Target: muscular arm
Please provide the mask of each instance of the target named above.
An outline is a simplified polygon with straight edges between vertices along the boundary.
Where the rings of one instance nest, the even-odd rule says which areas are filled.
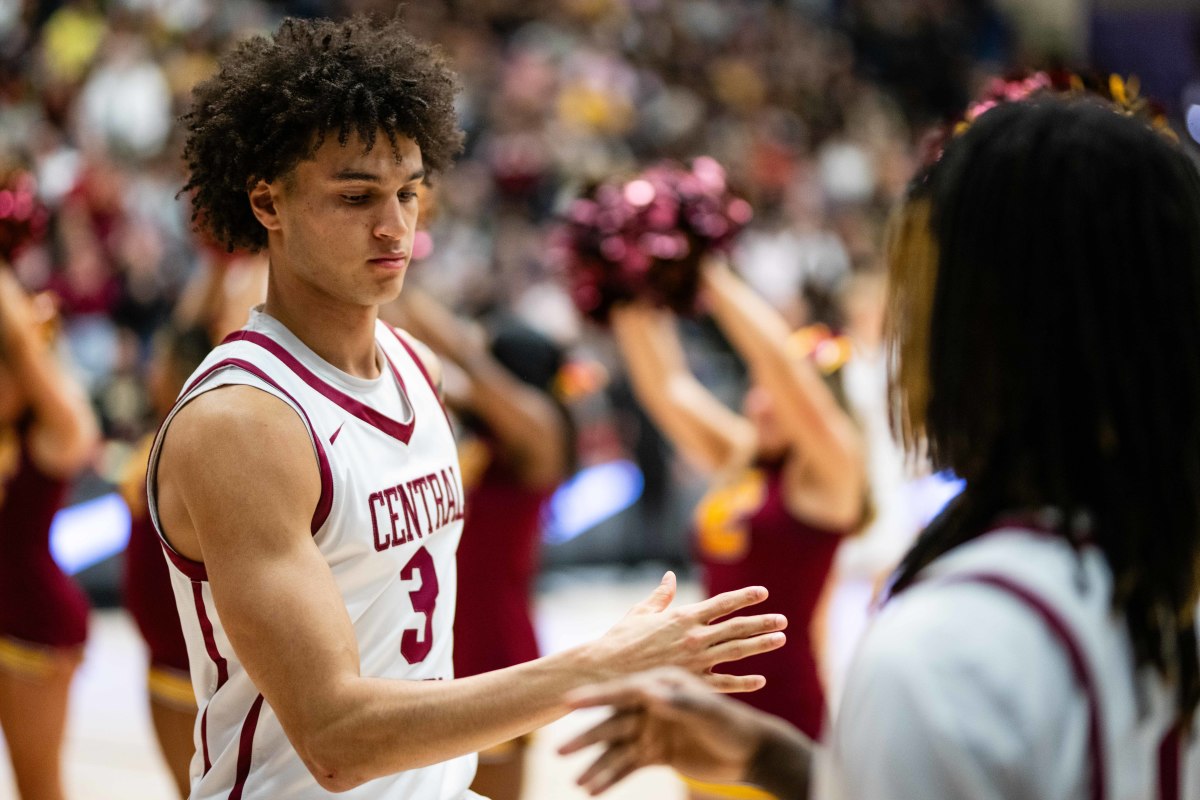
[[[709,260],[702,270],[702,287],[710,300],[713,315],[734,346],[749,365],[755,383],[763,387],[775,404],[777,417],[795,452],[805,463],[806,480],[814,479],[821,484],[849,524],[856,522],[861,515],[866,479],[862,440],[854,424],[810,362],[790,355],[785,348],[791,331],[782,316],[723,264]]]
[[[612,328],[639,403],[671,443],[696,467],[713,473],[748,458],[755,446],[755,435],[751,423],[725,406],[694,377],[689,368],[671,316],[666,312],[642,305],[628,305],[612,310]]]
[[[382,775],[423,766],[485,748],[534,729],[568,711],[561,699],[564,692],[595,679],[662,663],[675,663],[702,674],[713,664],[781,646],[784,621],[777,615],[739,617],[709,626],[710,620],[765,597],[765,589],[750,589],[672,610],[666,608],[674,594],[673,576],[601,639],[575,649],[502,671],[454,681],[430,682],[379,679],[361,676],[355,634],[334,580],[308,529],[320,492],[317,464],[304,424],[282,401],[250,387],[213,389],[179,411],[164,441],[158,476],[160,514],[173,546],[185,556],[204,560],[217,611],[241,662],[278,717],[293,747],[324,788],[341,791]],[[762,679],[710,676],[719,688],[731,691],[758,688]]]
[[[50,346],[40,335],[37,314],[32,302],[8,269],[0,269],[0,344],[4,359],[29,401],[35,420],[30,436],[31,455],[38,467],[46,473],[61,477],[74,475],[87,464],[94,454],[99,438],[98,426],[84,391],[56,360]]]
[[[435,351],[458,366],[468,379],[465,403],[471,412],[482,419],[499,442],[523,483],[532,488],[554,487],[566,477],[570,460],[570,442],[561,413],[547,396],[514,376],[492,356],[487,347],[482,331],[458,318],[451,311],[417,288],[408,286],[398,302],[406,324]]]

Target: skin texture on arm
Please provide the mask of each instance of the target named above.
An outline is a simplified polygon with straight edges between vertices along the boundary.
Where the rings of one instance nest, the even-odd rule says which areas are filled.
[[[867,479],[863,443],[857,429],[809,360],[788,354],[787,345],[790,331],[785,319],[721,262],[711,259],[702,268],[702,287],[716,321],[749,366],[754,382],[766,391],[774,405],[774,414],[788,440],[791,454],[785,476],[789,509],[798,515],[837,528],[854,526],[861,521]]]
[[[178,412],[164,440],[158,475],[160,514],[173,546],[185,556],[205,562],[216,609],[240,661],[278,717],[292,745],[323,788],[342,791],[379,776],[442,761],[517,737],[567,712],[562,695],[582,685],[661,664],[676,664],[702,674],[715,664],[781,647],[786,620],[776,614],[711,621],[766,598],[765,589],[755,587],[669,610],[674,594],[674,576],[669,574],[655,592],[601,638],[581,647],[505,670],[455,681],[406,681],[361,676],[355,634],[340,593],[308,527],[321,491],[316,460],[304,423],[283,401],[251,387],[234,386],[203,393]],[[761,677],[708,676],[717,688],[728,691],[751,690],[763,685]]]
[[[610,705],[615,711],[609,718],[576,736],[558,750],[565,755],[600,743],[602,752],[577,781],[595,796],[641,767],[662,764],[700,780],[723,783],[746,782],[761,786],[781,800],[800,800],[808,797],[811,754],[811,744],[803,734],[780,719],[714,694],[703,682],[681,670],[661,669],[578,690],[566,698],[573,709]]]
[[[569,439],[562,415],[549,398],[513,375],[490,354],[483,331],[459,318],[429,295],[413,287],[407,287],[397,302],[405,324],[435,351],[458,367],[467,379],[466,391],[461,398],[453,398],[483,420],[501,445],[523,484],[531,488],[554,487],[566,477],[570,464]]]
[[[750,422],[724,405],[695,378],[689,368],[671,314],[647,305],[634,303],[614,308],[611,316],[612,330],[624,361],[638,401],[662,432],[692,465],[711,474],[748,461],[756,446],[756,435]]]
[[[29,438],[32,459],[43,472],[58,477],[72,476],[88,464],[95,452],[99,439],[99,428],[84,391],[62,368],[39,330],[41,314],[8,269],[0,267],[0,346],[6,366],[32,411],[35,420]]]

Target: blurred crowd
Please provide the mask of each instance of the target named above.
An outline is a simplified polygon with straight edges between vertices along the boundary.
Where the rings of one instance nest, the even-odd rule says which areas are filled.
[[[606,361],[604,338],[581,323],[563,287],[551,233],[563,204],[588,183],[663,158],[715,157],[756,212],[734,255],[737,270],[796,326],[819,319],[854,335],[866,364],[876,355],[882,296],[880,256],[886,215],[914,172],[919,132],[960,108],[982,77],[1013,66],[1011,31],[986,0],[424,0],[400,10],[415,35],[441,43],[462,79],[459,110],[467,146],[455,169],[439,180],[423,259],[414,265],[412,279],[464,315],[509,310],[589,358]],[[263,291],[263,264],[250,254],[227,253],[193,233],[188,199],[177,195],[184,178],[178,117],[187,107],[190,88],[212,72],[218,52],[231,40],[272,28],[282,15],[395,14],[398,3],[364,1],[75,0],[25,3],[0,1],[0,155],[32,170],[52,217],[46,241],[24,251],[12,266],[29,290],[50,290],[58,297],[63,344],[92,394],[109,442],[133,442],[153,421],[145,380],[151,339],[158,328],[197,296],[253,297]],[[712,384],[738,391],[738,367],[719,338],[701,323],[688,332]],[[584,463],[610,456],[613,437],[583,426]],[[860,377],[863,397],[880,396],[882,369]],[[235,307],[226,328],[239,326],[244,309]]]

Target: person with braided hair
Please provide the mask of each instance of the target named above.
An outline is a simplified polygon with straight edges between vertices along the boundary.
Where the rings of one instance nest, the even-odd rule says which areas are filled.
[[[1198,602],[1200,598],[1200,175],[1185,151],[1152,123],[1093,96],[1040,92],[980,112],[914,189],[892,229],[890,323],[896,425],[909,449],[964,479],[964,491],[923,533],[892,578],[890,595],[858,647],[821,767],[825,796],[858,800],[981,798],[988,800],[1083,800],[1200,797]],[[710,695],[685,676],[659,673],[583,690],[569,698],[575,706],[613,704],[617,713],[563,747],[568,752],[599,741],[606,749],[580,780],[596,794],[642,764],[666,762],[710,779],[755,781],[785,798],[808,798],[814,763],[812,742],[782,722]]]

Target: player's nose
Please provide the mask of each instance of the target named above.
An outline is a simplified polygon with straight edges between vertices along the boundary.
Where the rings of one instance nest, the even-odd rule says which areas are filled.
[[[376,222],[373,232],[377,238],[399,240],[406,235],[412,223],[406,216],[404,206],[398,197],[393,196],[388,202],[381,204],[380,216]]]

